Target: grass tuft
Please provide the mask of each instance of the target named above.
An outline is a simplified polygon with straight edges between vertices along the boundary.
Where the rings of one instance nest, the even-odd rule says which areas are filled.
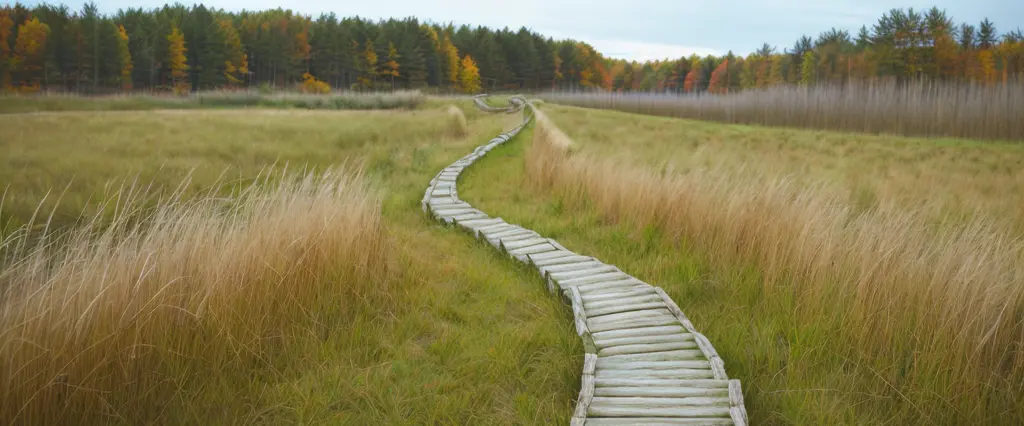
[[[34,232],[34,222],[4,237],[2,251],[7,263],[0,274],[3,302],[0,306],[0,389],[0,418],[18,424],[89,423],[111,418],[137,423],[157,420],[166,409],[206,389],[239,388],[240,384],[275,378],[291,361],[343,326],[363,304],[377,305],[387,300],[388,248],[383,238],[379,199],[368,190],[359,173],[337,168],[321,174],[268,173],[227,197],[218,196],[224,188],[212,188],[205,197],[167,197],[148,209],[144,186],[126,186],[111,207],[116,213],[110,222],[97,217],[64,234]]]

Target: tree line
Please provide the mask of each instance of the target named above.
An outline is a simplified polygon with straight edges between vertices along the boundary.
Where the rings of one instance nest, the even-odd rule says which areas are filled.
[[[62,5],[40,4],[30,8],[20,4],[0,8],[0,83],[6,90],[26,92],[49,90],[94,93],[134,90],[184,91],[264,86],[285,87],[302,82],[302,87],[321,85],[350,89],[417,89],[431,87],[469,92],[499,89],[540,89],[579,82],[580,73],[592,80],[596,68],[603,68],[603,58],[588,44],[567,40],[555,41],[523,27],[516,31],[420,22],[414,18],[372,21],[356,17],[340,18],[331,12],[314,18],[283,9],[235,12],[175,4],[156,9],[123,9],[112,15],[100,14],[95,3],[87,3],[79,12]]]
[[[991,21],[986,18],[977,26],[966,23],[958,24],[943,10],[934,7],[924,12],[908,9],[892,9],[870,27],[862,26],[855,37],[845,30],[833,28],[822,33],[816,38],[802,36],[789,48],[779,52],[776,47],[766,44],[746,57],[730,54],[721,56],[691,57],[651,61],[641,63],[619,60],[609,60],[611,80],[603,86],[613,91],[698,92],[723,93],[785,85],[844,84],[853,81],[885,79],[898,81],[919,80],[969,82],[989,85],[1024,80],[1024,32],[1018,29],[1000,35]]]
[[[733,55],[675,58],[641,63],[607,58],[585,42],[547,38],[524,27],[516,30],[421,22],[414,18],[372,21],[355,17],[340,18],[332,12],[314,18],[283,9],[235,12],[177,4],[155,9],[128,8],[106,16],[91,2],[76,12],[63,5],[40,4],[30,8],[20,4],[0,8],[0,85],[4,90],[26,92],[45,90],[96,93],[137,90],[165,90],[179,92],[264,86],[309,88],[315,92],[337,88],[374,90],[438,88],[451,91],[569,89],[725,93],[784,84],[822,84],[874,78],[964,80],[992,84],[1020,79],[1024,71],[1024,35],[1019,29],[1000,35],[988,19],[978,25],[958,24],[936,7],[922,14],[912,9],[890,11],[870,28],[862,27],[855,38],[847,31],[832,28],[814,39],[804,36],[782,53],[767,44],[746,57]]]

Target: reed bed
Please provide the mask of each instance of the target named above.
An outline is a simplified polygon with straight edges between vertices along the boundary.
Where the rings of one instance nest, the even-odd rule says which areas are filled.
[[[184,96],[152,94],[131,94],[89,97],[70,94],[10,95],[0,96],[0,113],[17,113],[43,111],[176,109],[252,107],[351,110],[415,109],[426,103],[426,96],[417,91],[373,92],[333,92],[329,94],[305,94],[293,92],[262,93],[254,90],[246,91],[217,91],[199,92]]]
[[[325,338],[341,330],[361,306],[387,302],[388,250],[381,223],[380,200],[365,185],[359,171],[336,169],[320,173],[266,173],[249,187],[214,186],[206,195],[188,198],[178,195],[151,202],[143,185],[126,185],[107,210],[116,211],[112,220],[86,217],[78,228],[61,234],[46,231],[46,220],[38,220],[3,236],[0,276],[0,419],[11,424],[149,423],[167,421],[165,411],[203,419],[218,402],[203,396],[256,399],[261,388],[320,350]]]
[[[686,95],[643,93],[585,93],[553,92],[542,95],[543,100],[562,104],[645,114],[689,118],[723,122],[918,136],[967,138],[1017,141],[1024,140],[1024,83],[1016,82],[993,85],[983,85],[972,83],[948,83],[920,81],[905,84],[881,80],[840,85],[802,86],[778,86],[762,90],[752,90],[723,96],[706,94]]]
[[[673,241],[687,241],[719,268],[757,268],[760,279],[726,284],[741,287],[739,300],[775,299],[774,306],[791,306],[803,327],[831,327],[828,341],[802,342],[802,346],[827,351],[838,370],[851,363],[885,383],[889,398],[904,400],[917,412],[909,417],[924,422],[1003,422],[1024,417],[1019,401],[1024,397],[1024,279],[1024,243],[1004,227],[980,215],[959,223],[936,226],[925,212],[893,204],[862,210],[848,203],[850,197],[827,185],[810,185],[737,168],[702,168],[683,173],[665,173],[575,152],[568,137],[539,111],[533,141],[525,156],[529,181],[556,194],[570,206],[591,206],[603,216],[639,228],[655,227]],[[949,413],[952,417],[931,417],[937,413]]]

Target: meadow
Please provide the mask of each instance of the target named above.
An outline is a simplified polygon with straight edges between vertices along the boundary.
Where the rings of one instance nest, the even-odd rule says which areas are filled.
[[[423,187],[438,170],[502,129],[508,117],[479,114],[468,101],[428,101],[413,111],[313,111],[297,109],[106,111],[54,112],[0,115],[0,181],[4,181],[0,322],[0,418],[9,424],[268,423],[279,424],[548,423],[568,421],[578,386],[582,350],[571,328],[571,312],[547,294],[538,279],[462,234],[428,220],[418,209]]]
[[[1013,81],[990,85],[962,82],[955,83],[920,81],[898,82],[891,79],[880,79],[829,85],[785,85],[725,95],[699,94],[611,93],[557,92],[543,94],[543,99],[561,104],[738,124],[748,124],[915,136],[950,137],[996,140],[1024,140],[1024,83]]]
[[[1024,308],[1021,241],[1017,166],[1024,155],[1019,145],[727,125],[543,104],[529,147],[510,147],[472,173],[486,174],[487,191],[461,192],[469,202],[558,239],[570,249],[595,254],[652,283],[664,286],[716,345],[732,376],[743,378],[747,408],[753,424],[1012,424],[1024,419],[1020,313]]]

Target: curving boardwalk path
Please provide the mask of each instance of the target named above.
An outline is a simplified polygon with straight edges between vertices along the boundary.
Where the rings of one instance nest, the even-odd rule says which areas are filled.
[[[705,336],[699,333],[675,303],[661,288],[649,285],[610,265],[591,257],[571,252],[558,243],[535,232],[487,215],[457,197],[456,183],[461,171],[495,147],[515,136],[533,117],[525,114],[521,125],[496,137],[441,171],[430,183],[421,202],[423,210],[438,220],[461,227],[513,258],[537,268],[550,291],[562,295],[572,306],[576,327],[586,350],[581,389],[572,421],[573,425],[662,424],[726,424],[745,425],[747,421],[739,380],[728,380],[723,362]],[[480,109],[490,112],[514,112],[533,107],[521,98],[511,98],[508,108],[491,107],[479,96],[473,100]]]

